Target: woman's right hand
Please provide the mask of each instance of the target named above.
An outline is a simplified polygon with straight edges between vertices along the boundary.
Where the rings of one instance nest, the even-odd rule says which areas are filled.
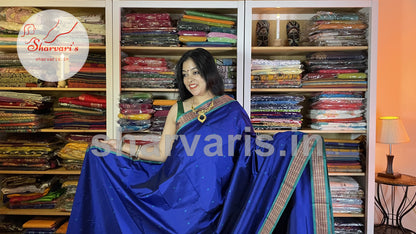
[[[116,149],[117,147],[118,142],[117,141],[116,139],[111,139],[107,140],[101,140],[101,142],[109,145],[113,148]]]

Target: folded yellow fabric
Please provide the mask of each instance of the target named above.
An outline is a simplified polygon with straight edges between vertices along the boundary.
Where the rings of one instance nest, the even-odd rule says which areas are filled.
[[[78,185],[78,181],[74,180],[70,180],[63,182],[63,183],[61,187],[64,188],[70,186],[76,186]]]
[[[127,115],[119,113],[118,116],[118,117],[122,119],[137,120],[147,120],[151,118],[153,116],[150,114],[135,114]]]
[[[178,100],[162,99],[156,99],[154,100],[153,101],[153,105],[166,105],[170,106],[174,105],[177,101]]]
[[[207,39],[207,37],[203,37],[191,36],[179,36],[179,41],[182,42],[205,42]]]
[[[89,145],[89,143],[85,142],[69,142],[71,143],[67,143],[58,153],[59,158],[68,159],[83,160],[86,152]]]

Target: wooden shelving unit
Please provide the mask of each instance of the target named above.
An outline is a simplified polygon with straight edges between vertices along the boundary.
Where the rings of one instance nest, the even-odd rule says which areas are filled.
[[[112,42],[111,38],[112,20],[112,0],[75,0],[71,1],[59,0],[49,1],[45,0],[35,1],[28,0],[12,1],[6,1],[0,0],[0,8],[7,7],[36,7],[44,10],[53,9],[58,9],[66,11],[70,13],[76,11],[77,8],[86,9],[91,13],[100,12],[105,16],[106,28],[106,33],[105,37],[106,45],[102,46],[89,46],[89,52],[98,53],[104,53],[106,56],[106,77],[107,88],[68,88],[46,87],[0,87],[0,91],[26,92],[29,93],[40,93],[57,97],[64,96],[78,95],[82,92],[89,93],[98,93],[107,95],[107,102],[112,99],[112,89],[111,85],[112,77],[112,67],[111,48]],[[79,170],[67,170],[60,166],[59,168],[46,170],[0,170],[0,179],[6,176],[27,175],[43,175],[66,176],[78,176],[82,172]],[[5,203],[0,206],[0,215],[37,216],[70,216],[71,212],[61,211],[57,209],[8,209]],[[37,131],[39,133],[87,133],[106,134],[107,130],[73,129],[64,129],[44,128]],[[0,52],[12,53],[16,53],[17,49],[17,45],[0,45]],[[111,103],[107,107],[107,123],[112,122],[112,108]],[[30,139],[32,133],[21,133]],[[108,128],[111,133],[111,124]]]
[[[377,39],[377,0],[342,0],[332,1],[318,0],[304,1],[300,0],[288,1],[259,1],[255,0],[235,1],[160,1],[151,1],[115,0],[80,0],[68,1],[60,0],[48,1],[44,0],[38,1],[22,0],[17,2],[0,0],[0,7],[25,6],[41,7],[45,9],[86,8],[98,8],[105,13],[106,29],[106,46],[91,46],[89,51],[106,53],[107,88],[60,88],[38,87],[0,87],[1,91],[45,92],[67,94],[73,92],[96,92],[105,93],[107,97],[107,130],[71,129],[60,129],[46,128],[38,131],[44,133],[93,133],[106,134],[111,138],[117,138],[118,103],[121,92],[150,92],[159,94],[170,93],[177,93],[178,89],[154,88],[121,88],[121,53],[150,56],[166,56],[172,58],[177,58],[192,47],[120,46],[121,19],[123,9],[137,9],[142,12],[156,12],[161,11],[179,14],[185,9],[204,10],[236,15],[238,28],[238,42],[236,47],[215,47],[205,48],[215,56],[233,57],[237,58],[237,89],[225,91],[235,93],[236,98],[244,107],[247,113],[250,113],[250,99],[252,94],[297,93],[304,95],[324,91],[348,91],[365,92],[367,101],[366,106],[367,131],[324,131],[312,129],[300,129],[299,131],[311,134],[351,136],[366,135],[367,139],[366,151],[365,172],[355,173],[330,173],[329,176],[351,176],[361,179],[365,188],[365,212],[361,214],[334,214],[334,217],[352,217],[364,220],[366,233],[372,233],[374,224],[374,199],[375,131]],[[303,57],[308,53],[322,51],[368,51],[368,88],[339,88],[333,89],[313,88],[252,89],[250,84],[251,64],[251,58],[272,57]],[[320,10],[340,10],[353,11],[360,10],[367,13],[369,26],[368,34],[369,46],[326,47],[316,46],[301,46],[297,47],[279,46],[270,46],[264,47],[252,46],[253,15],[275,16],[277,14],[299,16],[305,18]],[[29,209],[19,210],[0,207],[0,215],[34,215],[69,216],[71,212],[43,209]],[[27,175],[40,174],[63,175],[79,175],[81,171],[70,171],[61,168],[42,171],[0,170],[0,176],[13,175]],[[0,45],[0,52],[16,52],[16,46],[5,45]],[[272,134],[288,130],[258,130],[258,134]]]
[[[375,118],[376,62],[377,28],[373,25],[377,25],[377,14],[378,8],[377,1],[266,1],[248,0],[246,4],[245,15],[245,26],[246,30],[244,51],[247,51],[245,58],[244,71],[244,107],[247,113],[250,113],[251,95],[266,94],[264,95],[289,93],[307,96],[324,91],[349,91],[365,93],[366,101],[366,111],[367,129],[358,131],[354,130],[332,131],[317,130],[304,127],[298,130],[309,134],[317,134],[334,139],[338,136],[343,139],[352,139],[361,135],[366,135],[367,140],[366,153],[366,158],[363,164],[364,168],[363,172],[355,173],[329,173],[329,176],[350,176],[358,179],[365,193],[364,205],[365,211],[359,214],[335,213],[334,218],[347,218],[352,217],[361,219],[365,225],[365,233],[372,233],[374,226],[374,184]],[[251,58],[292,59],[304,60],[307,54],[315,52],[327,52],[329,51],[367,51],[368,55],[367,88],[273,88],[267,89],[251,88]],[[277,16],[281,22],[270,26],[269,39],[269,45],[273,44],[274,37],[271,31],[279,33],[281,39],[286,37],[285,21],[296,20],[304,24],[318,11],[353,12],[359,11],[366,14],[368,23],[368,46],[284,46],[255,46],[253,42],[255,38],[255,20],[264,19],[276,22]],[[260,134],[273,134],[288,130],[256,130]]]

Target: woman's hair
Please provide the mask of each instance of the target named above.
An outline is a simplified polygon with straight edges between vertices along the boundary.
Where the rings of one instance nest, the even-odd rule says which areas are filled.
[[[224,85],[222,77],[220,76],[214,59],[212,55],[206,50],[201,48],[197,48],[192,50],[187,51],[179,60],[176,66],[176,79],[179,91],[179,97],[181,101],[183,101],[193,96],[187,89],[184,84],[183,79],[183,75],[182,71],[184,62],[189,59],[192,59],[196,66],[202,77],[206,81],[207,87],[206,85],[207,90],[211,91],[215,96],[219,96],[224,94]]]

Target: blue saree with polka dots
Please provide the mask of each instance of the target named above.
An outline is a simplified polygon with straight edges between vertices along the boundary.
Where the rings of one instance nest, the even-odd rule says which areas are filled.
[[[203,123],[198,120],[198,114],[191,111],[185,113],[178,119],[177,132],[178,138],[174,141],[171,154],[164,163],[159,164],[137,160],[94,146],[90,148],[86,154],[75,197],[67,233],[211,233],[333,233],[331,206],[325,159],[325,155],[312,156],[318,152],[319,141],[299,132],[285,132],[262,138],[254,133],[248,116],[239,103],[227,96],[221,96],[214,99],[214,106],[206,115],[206,119]],[[207,107],[211,101],[207,101],[196,109]]]

